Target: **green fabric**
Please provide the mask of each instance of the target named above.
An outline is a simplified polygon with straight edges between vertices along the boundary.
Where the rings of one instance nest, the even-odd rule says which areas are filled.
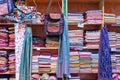
[[[27,27],[26,30],[25,35],[24,46],[23,44],[24,48],[23,46],[23,52],[21,57],[20,70],[20,79],[18,80],[30,80],[31,70],[31,61],[32,47],[32,32],[30,27]]]

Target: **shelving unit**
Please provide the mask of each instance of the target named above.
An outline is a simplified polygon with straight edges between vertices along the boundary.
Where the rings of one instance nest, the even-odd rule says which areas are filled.
[[[104,15],[104,11],[106,13],[114,13],[118,15],[120,15],[120,11],[119,9],[120,5],[119,7],[120,1],[118,0],[68,0],[68,12],[86,12],[88,10],[102,10]],[[102,26],[104,25],[108,28],[108,32],[109,31],[119,32],[120,34],[120,27],[111,26],[110,24],[104,24],[104,22],[101,24],[84,24],[84,25],[83,29],[82,27],[78,27],[78,24],[69,24],[68,27],[69,25],[69,30],[84,30],[84,32],[85,34],[85,31],[90,30],[101,30]],[[33,35],[33,36],[37,36],[46,37],[45,32],[41,30],[44,30],[44,24],[27,24],[32,27]],[[83,73],[82,72],[78,73],[71,73],[71,75],[80,75],[81,79],[82,80],[97,80],[97,72],[95,73],[91,72],[87,73]],[[38,11],[42,13],[43,14],[44,14],[46,9],[49,1],[47,0],[42,1],[38,0],[34,0],[37,2],[38,7]],[[58,50],[58,47],[52,47],[54,48],[48,47],[49,48],[45,47],[33,47],[34,50],[39,50],[37,51],[44,50],[49,50],[47,51],[51,50],[50,51]],[[58,11],[56,7],[58,6],[54,3],[56,3],[56,0],[54,0],[53,4],[54,4],[51,8],[50,12],[53,12],[52,8],[53,9],[54,9],[55,12],[59,12],[59,9]],[[26,0],[26,4],[29,5],[34,5],[32,1],[33,0]],[[85,47],[83,47],[83,50],[89,50],[87,51],[91,50],[89,51],[94,50],[92,51],[97,50],[99,49],[97,48],[95,48],[89,49]],[[50,74],[52,73],[47,73]],[[71,50],[73,50],[72,48]],[[104,19],[104,16],[103,17]]]
[[[9,56],[9,54],[8,54],[10,51],[14,51],[15,49],[15,47],[11,47],[8,45],[9,46],[2,47],[1,45],[0,50],[1,51],[6,51],[7,52],[7,57],[4,58],[8,58],[5,60],[7,60],[7,64],[6,64],[8,68],[7,71],[3,71],[3,73],[1,70],[0,74],[0,78],[4,78],[2,77],[7,78],[8,78],[16,75],[14,74],[16,73],[10,72],[10,70],[9,66],[10,66],[8,62],[9,62],[9,58],[8,60]],[[9,38],[9,33],[8,32],[9,32],[8,27],[13,27],[15,25],[12,23],[0,23],[0,27],[4,27],[8,29],[6,30],[8,30],[7,35],[8,39],[5,39],[9,41],[10,37]],[[10,43],[8,42],[7,42],[8,44]],[[1,38],[3,39],[2,36]],[[4,37],[6,37],[5,35]],[[12,62],[12,64],[13,64],[13,63]],[[4,63],[4,65],[5,65],[5,64]]]

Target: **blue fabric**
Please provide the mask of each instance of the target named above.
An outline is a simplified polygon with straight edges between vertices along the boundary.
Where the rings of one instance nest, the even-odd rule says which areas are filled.
[[[24,45],[23,44],[24,48],[23,46],[23,52],[21,57],[20,68],[20,79],[18,80],[30,80],[31,70],[31,62],[32,48],[32,32],[30,27],[27,27],[26,30],[25,34]]]
[[[100,38],[99,51],[99,62],[98,67],[99,65],[98,72],[98,80],[112,80],[112,68],[111,59],[110,48],[109,44],[108,31],[106,27],[102,27]]]
[[[64,17],[64,25],[63,32],[62,36],[59,37],[59,46],[58,55],[58,59],[57,72],[57,76],[58,78],[62,78],[63,76],[63,74],[67,76],[71,75],[70,74],[69,70],[69,66],[70,60],[69,62],[70,54],[69,56],[70,51],[69,47],[70,49],[69,44],[70,46],[69,42],[68,29],[68,25],[65,15]]]

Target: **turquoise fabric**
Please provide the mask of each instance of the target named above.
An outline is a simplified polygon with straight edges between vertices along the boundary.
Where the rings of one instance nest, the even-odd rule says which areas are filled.
[[[63,76],[64,75],[69,76],[70,74],[69,70],[69,66],[70,60],[69,62],[70,54],[69,56],[70,51],[69,47],[70,49],[69,44],[70,46],[69,42],[68,29],[68,25],[65,15],[64,17],[64,24],[63,33],[59,38],[59,46],[58,55],[58,59],[57,72],[57,76],[58,78],[62,78]]]
[[[30,80],[31,70],[31,61],[32,47],[32,32],[30,27],[27,27],[26,30],[25,35],[24,46],[23,44],[24,48],[23,46],[23,52],[21,57],[20,68],[20,79],[18,80]]]

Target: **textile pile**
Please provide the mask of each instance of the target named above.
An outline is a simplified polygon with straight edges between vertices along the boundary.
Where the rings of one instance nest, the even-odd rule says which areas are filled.
[[[98,49],[99,45],[100,33],[100,31],[98,30],[94,30],[96,31],[86,31],[85,36],[85,45],[87,48],[88,49]]]
[[[101,24],[102,22],[102,11],[100,10],[88,10],[90,11],[86,11],[86,24]]]

